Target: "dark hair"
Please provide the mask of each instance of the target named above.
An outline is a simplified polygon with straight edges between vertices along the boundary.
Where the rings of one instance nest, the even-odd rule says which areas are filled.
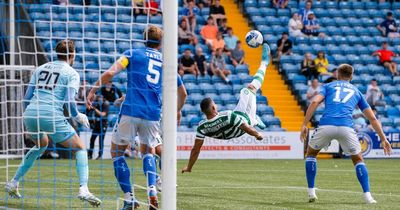
[[[393,13],[389,11],[388,13],[387,11],[387,16],[393,16]]]
[[[75,51],[75,46],[73,41],[69,40],[62,40],[57,43],[56,48],[57,58],[60,60],[66,61],[71,58],[71,57]]]
[[[282,35],[288,35],[288,32],[284,31],[283,33],[282,31]]]
[[[227,31],[232,30],[233,30],[232,27],[227,27],[226,31],[227,29]]]
[[[236,43],[238,44],[241,43],[240,39],[239,41],[238,39]]]
[[[317,58],[319,54],[322,53],[323,55],[324,60],[325,58],[325,53],[322,51],[318,51],[317,56]]]
[[[342,79],[350,79],[352,77],[353,73],[354,70],[352,66],[348,64],[342,64],[337,68],[338,70],[338,77]]]
[[[382,44],[382,45],[387,44],[389,43],[387,41],[383,41]]]
[[[371,81],[377,82],[377,79],[373,78]]]
[[[146,45],[147,47],[152,48],[156,48],[160,46],[161,44],[163,33],[162,29],[156,26],[150,25],[144,33],[144,39],[147,40]]]
[[[210,97],[206,97],[208,98],[205,98],[201,101],[200,106],[202,112],[206,114],[210,112],[211,105],[213,101]]]
[[[213,17],[209,16],[207,19],[207,21],[210,20],[214,20]]]

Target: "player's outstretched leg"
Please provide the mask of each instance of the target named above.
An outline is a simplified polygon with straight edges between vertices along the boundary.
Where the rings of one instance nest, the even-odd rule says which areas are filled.
[[[363,190],[364,194],[364,199],[366,203],[370,204],[377,203],[372,196],[370,192],[370,188],[368,172],[367,168],[364,162],[363,161],[362,156],[363,155],[360,154],[352,156],[353,163],[355,164],[355,169],[358,180]]]
[[[29,151],[25,156],[16,172],[15,177],[14,175],[13,179],[6,183],[5,188],[6,192],[13,198],[18,198],[18,199],[22,197],[18,190],[19,182],[22,177],[26,174],[33,165],[36,159],[40,157],[47,148],[48,143],[48,139],[47,136],[43,136],[41,141],[40,142],[41,147],[35,146],[29,150]]]
[[[79,179],[79,185],[80,183],[78,198],[83,201],[87,201],[90,205],[97,207],[101,205],[101,200],[95,196],[89,191],[88,186],[89,175],[88,162],[88,158],[87,151],[85,146],[77,134],[74,134],[74,136],[68,140],[64,142],[60,143],[65,147],[70,148],[74,151],[77,151],[75,152],[76,160],[76,168]]]
[[[156,174],[156,163],[154,155],[150,153],[148,153],[143,156],[143,169],[144,173],[147,178],[148,194],[149,201],[150,205],[150,209],[154,209],[158,208],[158,201],[156,185],[156,179],[157,181]]]
[[[113,161],[115,176],[121,188],[124,193],[124,204],[122,210],[135,209],[139,207],[139,204],[135,198],[134,194],[132,190],[132,186],[130,180],[130,171],[125,159],[124,154],[124,152],[128,145],[117,145],[114,143],[112,143],[111,150],[111,156],[113,157]]]
[[[315,156],[307,156],[305,163],[306,175],[308,186],[308,190],[309,202],[314,202],[318,199],[317,198],[315,191],[315,181],[317,170],[317,161]]]
[[[270,49],[269,45],[265,43],[264,45],[263,43],[262,59],[259,67],[256,73],[253,77],[253,79],[251,83],[250,83],[248,87],[252,92],[256,93],[261,87],[263,83],[265,75],[266,70],[270,61]],[[266,126],[262,121],[259,116],[256,115],[256,119],[258,123],[256,126],[262,129],[266,128]]]

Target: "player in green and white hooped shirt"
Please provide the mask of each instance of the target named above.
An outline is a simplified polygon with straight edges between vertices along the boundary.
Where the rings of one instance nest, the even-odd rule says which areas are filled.
[[[263,47],[262,60],[260,66],[251,83],[246,87],[241,90],[239,101],[236,107],[233,111],[226,111],[218,112],[217,106],[211,98],[204,98],[200,104],[201,110],[205,115],[206,119],[200,122],[197,130],[195,142],[191,152],[189,161],[187,166],[182,169],[182,173],[187,172],[191,172],[193,166],[197,160],[202,146],[204,142],[205,137],[209,137],[217,139],[226,140],[239,137],[246,133],[254,137],[258,140],[262,140],[263,138],[262,134],[257,131],[253,126],[265,127],[256,114],[256,93],[261,87],[263,83],[266,69],[269,63],[270,57],[270,49],[268,44],[264,44]]]

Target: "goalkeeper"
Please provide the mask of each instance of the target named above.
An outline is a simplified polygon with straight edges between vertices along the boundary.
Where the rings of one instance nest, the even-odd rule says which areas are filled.
[[[27,108],[23,114],[24,123],[27,131],[35,142],[36,146],[30,149],[24,158],[15,175],[12,180],[6,183],[5,188],[11,197],[18,198],[22,197],[18,190],[18,184],[20,180],[29,170],[33,165],[36,159],[40,157],[47,147],[50,137],[54,143],[58,143],[72,150],[76,156],[76,164],[80,185],[78,198],[89,203],[93,206],[99,206],[102,201],[90,193],[87,185],[89,173],[88,168],[88,160],[86,147],[71,125],[67,121],[63,114],[63,108],[64,104],[68,105],[70,114],[75,121],[89,128],[89,123],[86,115],[78,112],[76,104],[75,97],[79,89],[80,78],[78,73],[72,67],[75,56],[75,48],[73,41],[64,40],[57,43],[56,50],[58,61],[49,62],[39,67],[34,71],[24,98],[24,106]]]
[[[252,127],[257,126],[261,128],[265,128],[265,126],[256,114],[256,92],[260,89],[264,79],[265,72],[269,62],[270,50],[268,44],[264,44],[263,47],[262,60],[260,66],[251,83],[240,91],[240,99],[234,111],[227,111],[217,112],[217,106],[211,98],[207,98],[203,99],[200,105],[202,112],[206,115],[206,119],[200,122],[197,130],[195,143],[191,151],[190,158],[187,166],[182,169],[182,173],[187,172],[191,172],[193,166],[197,160],[202,146],[204,142],[205,136],[217,139],[226,140],[239,137],[246,133],[254,137],[258,140],[262,140],[263,138],[262,134]]]

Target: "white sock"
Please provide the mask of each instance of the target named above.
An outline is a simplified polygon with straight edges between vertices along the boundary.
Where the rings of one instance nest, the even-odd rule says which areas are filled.
[[[86,185],[82,185],[81,187],[80,185],[79,191],[82,192],[89,192],[88,186]]]
[[[14,185],[18,185],[19,183],[17,180],[13,179],[11,181]]]
[[[124,194],[124,200],[129,201],[131,201],[134,197],[133,193],[128,192]]]
[[[315,192],[315,188],[308,188],[308,194],[311,195],[316,195]]]
[[[364,198],[367,200],[369,200],[373,199],[373,198],[370,192],[365,192],[364,194]]]

